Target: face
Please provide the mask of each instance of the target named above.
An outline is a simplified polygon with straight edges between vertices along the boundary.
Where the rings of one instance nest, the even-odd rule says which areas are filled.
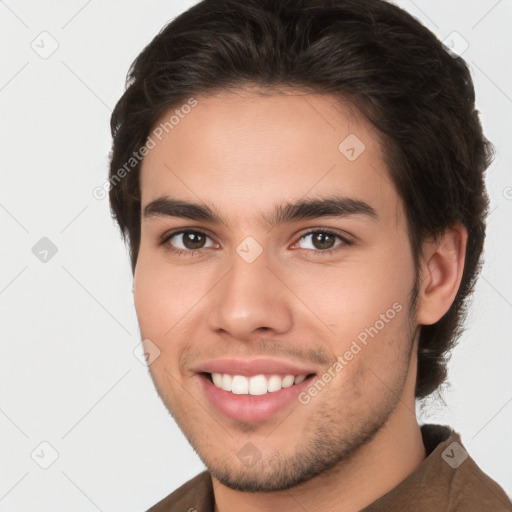
[[[159,395],[215,479],[237,490],[268,491],[290,488],[332,468],[369,442],[389,419],[400,397],[404,396],[415,327],[411,321],[410,296],[415,274],[402,203],[392,185],[376,131],[351,108],[326,95],[292,92],[262,95],[255,91],[240,91],[196,98],[197,104],[162,136],[144,159],[141,171],[141,241],[134,279],[135,304],[142,337],[150,354],[150,371]]]

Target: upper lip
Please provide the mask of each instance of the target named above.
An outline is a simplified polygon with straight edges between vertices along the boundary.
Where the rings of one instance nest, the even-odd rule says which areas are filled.
[[[254,358],[250,359],[228,358],[222,358],[209,361],[197,366],[194,370],[198,373],[216,373],[236,375],[251,376],[262,374],[282,374],[298,376],[316,373],[314,369],[289,362],[270,358]]]

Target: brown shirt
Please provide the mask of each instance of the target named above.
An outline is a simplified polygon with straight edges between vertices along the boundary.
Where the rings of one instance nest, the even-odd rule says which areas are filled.
[[[484,473],[480,469],[467,453],[461,442],[459,434],[444,426],[436,425],[422,425],[421,431],[427,454],[426,459],[404,480],[393,489],[366,507],[360,512],[512,512],[512,503],[500,486]],[[146,512],[214,512],[214,498],[211,478],[208,472],[204,471],[189,481],[151,508]]]

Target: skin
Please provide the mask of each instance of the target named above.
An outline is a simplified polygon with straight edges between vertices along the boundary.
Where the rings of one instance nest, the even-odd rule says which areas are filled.
[[[134,297],[142,338],[151,340],[161,351],[149,368],[159,395],[213,476],[216,511],[325,510],[358,511],[396,486],[419,465],[426,455],[415,413],[416,358],[418,326],[436,322],[449,308],[460,285],[467,233],[460,224],[447,231],[438,242],[425,242],[417,310],[410,310],[410,295],[416,276],[407,234],[403,204],[390,182],[377,132],[357,111],[329,96],[292,91],[266,93],[248,89],[196,97],[198,105],[144,157],[140,176],[142,208],[160,196],[208,204],[227,221],[227,226],[169,216],[141,218],[141,243],[134,278]],[[307,405],[296,402],[266,421],[240,422],[222,416],[207,399],[193,368],[204,361],[227,356],[268,356],[311,366],[320,377],[349,349],[353,340],[396,303],[403,307]],[[334,193],[364,200],[378,212],[379,220],[360,215],[302,220],[269,228],[261,219],[278,205],[301,198],[324,198]],[[188,250],[181,235],[159,245],[159,238],[177,228],[200,229],[208,233],[202,248],[194,255],[172,253],[169,248]],[[312,228],[332,230],[354,242],[349,246],[331,238],[337,251],[326,255],[305,233]],[[365,150],[352,162],[337,147],[351,133],[365,143]],[[262,247],[262,254],[249,265],[235,249],[249,235]],[[250,441],[260,459],[250,467],[236,454]]]

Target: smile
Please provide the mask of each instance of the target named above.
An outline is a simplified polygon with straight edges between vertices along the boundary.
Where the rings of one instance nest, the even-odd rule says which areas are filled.
[[[307,375],[275,375],[266,376],[262,374],[249,377],[242,375],[235,375],[216,373],[211,373],[211,379],[214,385],[218,388],[231,393],[239,395],[264,395],[268,393],[273,393],[300,383],[306,379]]]
[[[310,384],[316,374],[302,374],[298,375],[288,374],[260,374],[249,376],[234,374],[216,373],[201,373],[197,375],[200,379],[205,396],[216,411],[226,418],[237,421],[248,422],[257,422],[271,419],[293,406],[301,407],[298,397]]]

